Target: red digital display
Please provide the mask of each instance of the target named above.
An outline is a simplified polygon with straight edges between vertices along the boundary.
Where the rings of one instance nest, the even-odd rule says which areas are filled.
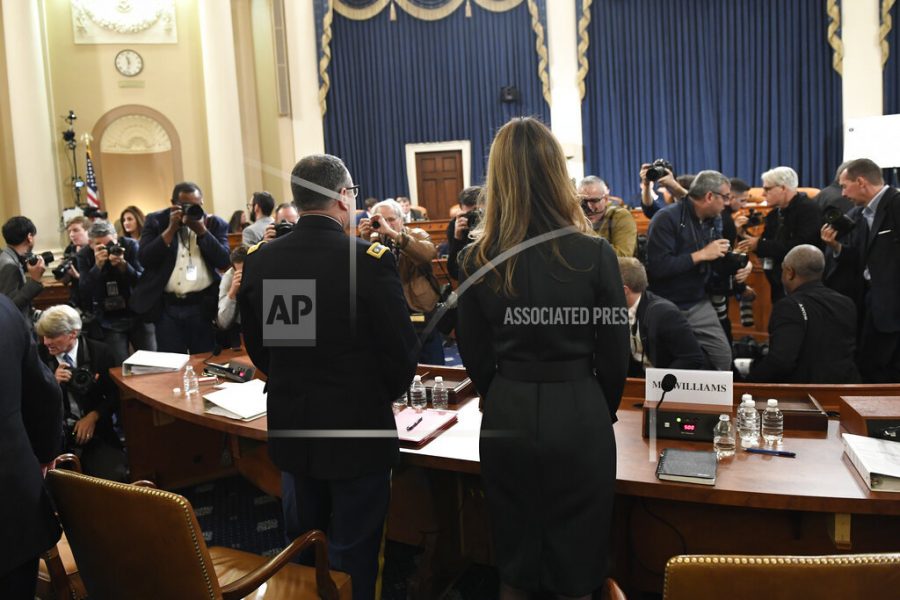
[[[682,424],[682,430],[686,432],[694,432],[696,429],[696,424],[690,423],[686,423]]]

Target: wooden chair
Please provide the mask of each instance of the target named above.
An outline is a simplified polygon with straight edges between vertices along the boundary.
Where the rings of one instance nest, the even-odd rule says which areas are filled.
[[[227,548],[207,547],[190,503],[182,496],[166,491],[108,481],[61,470],[48,473],[47,483],[56,505],[87,591],[92,598],[128,598],[132,599],[197,598],[233,600],[258,596],[252,592],[262,587],[266,598],[323,598],[327,600],[349,599],[352,595],[349,575],[328,570],[325,535],[319,531],[311,531],[296,539],[278,555],[270,559]],[[316,568],[306,567],[288,562],[309,545],[315,546]]]
[[[42,600],[59,599],[66,599],[79,600],[87,598],[87,592],[81,579],[66,535],[63,533],[57,544],[42,555],[39,565],[36,597]],[[64,466],[76,472],[81,472],[81,466],[80,459],[74,454],[68,453],[58,456],[47,468],[51,470]]]
[[[900,597],[900,553],[820,556],[759,556],[685,555],[671,558],[666,565],[663,599],[668,600],[718,600],[723,597],[735,600],[818,598],[881,600],[893,600]]]

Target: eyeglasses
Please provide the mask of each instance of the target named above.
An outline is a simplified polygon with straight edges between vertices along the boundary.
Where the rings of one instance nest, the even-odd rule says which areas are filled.
[[[727,194],[725,194],[718,192],[712,191],[713,194],[720,196],[725,200],[730,200],[734,198],[734,197],[731,193]]]
[[[584,202],[593,203],[601,202],[606,200],[610,197],[608,195],[604,195],[599,197],[595,197],[579,196],[579,199]]]
[[[354,185],[354,186],[345,187],[344,189],[351,193],[354,199],[358,197],[360,188],[362,186],[358,185]]]

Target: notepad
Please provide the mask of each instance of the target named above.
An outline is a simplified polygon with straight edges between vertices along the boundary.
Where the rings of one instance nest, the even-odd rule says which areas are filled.
[[[256,379],[248,382],[239,384],[235,383],[230,384],[223,388],[203,395],[205,401],[205,412],[237,420],[250,421],[265,415],[267,408],[267,395],[264,390],[266,382]]]
[[[435,438],[458,421],[456,411],[446,410],[424,409],[420,413],[411,408],[406,408],[395,414],[396,426],[399,440],[406,445],[418,448],[423,446]],[[421,418],[421,422],[417,421]]]
[[[188,354],[149,351],[143,350],[138,350],[122,363],[122,370],[123,376],[145,374],[169,372],[175,372],[180,370],[186,365],[190,358]]]
[[[668,448],[663,450],[659,459],[657,469],[657,477],[661,480],[703,484],[704,485],[715,485],[717,470],[716,452],[711,451],[697,451]]]
[[[843,433],[844,451],[867,485],[873,491],[881,491],[900,492],[900,442]]]

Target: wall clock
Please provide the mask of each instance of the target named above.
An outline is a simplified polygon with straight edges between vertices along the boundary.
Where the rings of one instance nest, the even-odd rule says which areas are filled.
[[[143,58],[135,51],[130,49],[126,49],[119,52],[115,58],[115,67],[120,74],[127,77],[133,77],[141,73],[143,66]]]

